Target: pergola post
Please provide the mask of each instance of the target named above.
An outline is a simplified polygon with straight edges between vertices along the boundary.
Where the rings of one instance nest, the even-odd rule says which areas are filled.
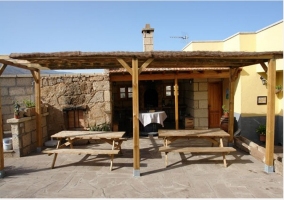
[[[133,172],[133,176],[138,177],[140,176],[140,155],[139,136],[139,98],[138,75],[138,60],[137,58],[133,58],[132,61],[132,83],[133,97],[132,101],[133,107],[133,168],[134,166]]]
[[[36,112],[36,123],[37,147],[37,152],[41,152],[43,144],[42,124],[41,109],[41,101],[40,78],[40,70],[31,71],[31,72],[34,78],[35,82],[35,96],[36,108],[35,106]]]
[[[4,157],[3,142],[2,143],[3,139],[3,130],[2,115],[2,109],[1,96],[0,99],[0,178],[4,178],[5,174],[4,169]],[[0,94],[1,92],[1,86],[0,88]]]
[[[235,80],[236,74],[238,70],[238,68],[234,69],[230,68],[229,73],[230,74],[229,79],[229,124],[228,133],[230,134],[229,141],[229,146],[232,146],[234,133],[234,104],[235,86]]]
[[[3,139],[3,133],[2,135],[3,131],[2,110],[1,95],[0,97],[0,178],[4,178],[5,174],[4,169],[4,157],[3,142],[2,143]],[[6,64],[2,64],[0,68],[0,77],[7,66]],[[1,93],[1,86],[0,88],[0,95]]]
[[[264,171],[268,173],[270,173],[274,172],[273,158],[274,150],[274,138],[275,132],[274,134],[275,128],[275,95],[276,75],[276,63],[275,59],[270,59],[269,64],[268,62],[269,68],[268,66],[267,81],[267,87],[268,91],[267,98],[267,108],[266,129],[266,138],[265,159],[265,166]]]
[[[175,78],[174,92],[175,100],[175,127],[177,131],[179,128],[179,122],[178,107],[178,80],[179,79]]]

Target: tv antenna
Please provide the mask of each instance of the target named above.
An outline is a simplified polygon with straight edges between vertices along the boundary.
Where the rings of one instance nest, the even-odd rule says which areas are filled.
[[[186,41],[187,44],[188,40],[188,36],[186,35],[182,36],[172,36],[169,38],[179,38]]]

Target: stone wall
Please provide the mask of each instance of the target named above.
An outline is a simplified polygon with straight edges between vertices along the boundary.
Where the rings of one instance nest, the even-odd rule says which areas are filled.
[[[48,134],[49,136],[53,134],[66,128],[65,125],[63,111],[64,108],[80,107],[81,106],[86,108],[86,111],[84,111],[84,119],[85,128],[92,126],[99,125],[105,123],[111,123],[112,110],[111,99],[111,90],[110,85],[109,78],[108,74],[95,74],[91,75],[87,74],[76,74],[74,75],[64,75],[50,76],[42,77],[41,94],[41,98],[42,102],[47,104],[49,108],[49,115],[47,119],[48,123]]]
[[[32,76],[33,75],[12,75],[10,76],[6,75],[2,75],[0,79],[1,91],[2,116],[3,122],[3,129],[4,131],[8,131],[12,130],[10,124],[7,124],[7,120],[14,117],[14,101],[18,101],[21,106],[21,108],[24,108],[23,100],[30,100],[34,101],[34,80]]]
[[[188,106],[187,111],[190,115],[194,117],[194,128],[197,129],[208,129],[208,86],[207,79],[194,79],[194,82],[189,86],[189,90],[187,96],[186,94]]]
[[[28,155],[32,152],[35,152],[38,146],[37,144],[36,123],[36,118],[37,117],[34,116],[30,117],[25,117],[18,119],[12,118],[7,120],[7,123],[11,126],[11,130],[12,142],[13,150],[5,152],[4,153],[5,157],[20,157]],[[43,113],[42,116],[42,136],[43,142],[47,141],[48,140],[47,129],[47,123],[46,118],[48,115],[48,113]]]

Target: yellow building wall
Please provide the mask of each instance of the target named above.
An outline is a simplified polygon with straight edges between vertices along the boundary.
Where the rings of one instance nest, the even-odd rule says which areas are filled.
[[[206,42],[200,41],[202,42],[192,42],[182,50],[185,51],[203,51],[201,50],[208,51],[222,51],[223,47],[223,42],[221,41],[210,41]]]
[[[248,51],[252,52],[279,51],[283,51],[283,20],[275,23],[256,32],[248,33],[238,33],[222,41],[210,41],[192,42],[182,50],[186,51],[196,51],[200,50],[209,51]],[[266,85],[262,85],[260,78],[262,76],[267,79],[267,76],[260,64],[255,65],[243,67],[240,75],[235,84],[235,102],[234,109],[236,113],[242,113],[242,116],[246,117],[257,116],[265,116],[267,112],[267,105],[257,105],[257,96],[267,96],[267,90]],[[276,59],[276,68],[277,72],[276,77],[276,85],[283,85],[283,59]],[[281,93],[277,94],[275,100],[275,114],[278,115],[283,116],[283,90]],[[226,94],[226,90],[229,86],[229,80],[224,78],[223,85],[223,95]],[[223,103],[228,108],[228,100],[225,95],[223,97]],[[264,64],[268,66],[268,62]]]
[[[281,92],[277,94],[276,93],[275,104],[275,114],[278,115],[283,116],[283,91]],[[280,71],[276,73],[276,85],[282,85],[283,88],[283,71]]]
[[[263,29],[257,32],[256,37],[256,50],[257,52],[270,51],[283,51],[283,43],[284,45],[283,36],[283,20],[282,22],[278,22],[269,27]],[[283,59],[277,59],[276,62],[276,70],[279,71],[283,71]],[[259,65],[256,70],[258,71],[256,72],[264,72],[263,68]],[[268,65],[267,63],[264,64]]]
[[[274,25],[267,28],[265,28],[257,32],[256,37],[256,50],[257,52],[270,51],[282,51],[283,49],[283,22],[277,22],[279,23],[275,23]]]
[[[240,51],[240,35],[237,34],[225,40],[223,46],[223,51]]]
[[[240,33],[239,37],[240,41],[240,51],[243,51],[252,52],[256,51],[255,46],[256,48],[256,34],[254,33]]]

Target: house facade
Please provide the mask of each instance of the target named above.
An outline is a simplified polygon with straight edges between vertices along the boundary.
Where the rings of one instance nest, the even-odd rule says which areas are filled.
[[[261,77],[268,81],[265,69],[259,64],[243,68],[241,71],[235,87],[234,108],[234,115],[238,122],[238,126],[241,130],[241,135],[253,141],[258,143],[259,139],[258,135],[255,131],[259,124],[266,124],[266,115],[267,109],[266,102],[258,102],[258,99],[265,99],[267,96],[267,84],[263,84]],[[254,32],[241,32],[221,41],[193,41],[184,47],[183,51],[202,51],[206,50],[215,51],[226,51],[230,52],[241,51],[257,52],[270,51],[283,51],[283,19],[258,31]],[[283,146],[283,92],[282,92],[276,94],[275,101],[275,144]],[[278,59],[276,62],[276,85],[280,85],[283,86],[283,59]],[[268,62],[264,64],[268,67]],[[224,87],[228,88],[228,85]]]

